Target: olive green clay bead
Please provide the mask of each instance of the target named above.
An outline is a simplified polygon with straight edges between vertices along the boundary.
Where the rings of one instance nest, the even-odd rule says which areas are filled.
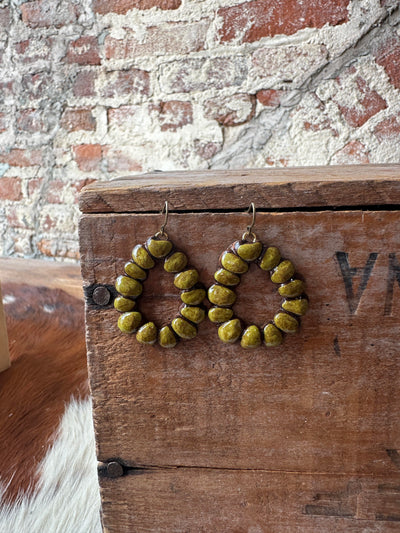
[[[248,271],[248,264],[242,259],[236,255],[227,251],[222,254],[221,259],[221,263],[224,268],[229,271],[236,274],[242,274]]]
[[[129,262],[125,265],[124,269],[127,275],[134,279],[139,280],[145,280],[147,276],[146,272],[140,267],[134,263],[133,262]]]
[[[124,296],[135,297],[139,296],[142,292],[143,288],[141,283],[138,281],[130,278],[126,276],[119,276],[116,281],[115,286],[117,291]]]
[[[187,291],[181,293],[181,298],[182,302],[188,305],[197,305],[201,303],[204,299],[206,295],[206,293],[204,289],[195,289]]]
[[[208,317],[211,322],[216,323],[222,323],[230,320],[233,316],[233,310],[229,308],[212,307],[208,312]]]
[[[257,347],[261,345],[261,334],[259,329],[256,325],[252,325],[247,327],[244,332],[241,339],[240,345],[244,348],[253,348]]]
[[[275,247],[268,247],[265,252],[261,259],[260,266],[261,269],[267,271],[274,269],[279,263],[281,259],[281,255],[279,249]]]
[[[184,306],[180,311],[181,315],[192,322],[196,324],[198,324],[202,322],[205,318],[205,311],[203,308],[194,306]]]
[[[240,281],[240,277],[237,275],[224,269],[225,268],[221,268],[215,272],[214,277],[215,280],[220,283],[227,286],[233,286],[238,285]]]
[[[261,241],[255,241],[257,242],[240,244],[237,248],[237,254],[244,260],[249,262],[253,261],[258,258],[261,253],[263,247]]]
[[[211,303],[220,306],[232,306],[236,299],[236,295],[234,291],[224,286],[215,284],[208,289],[208,298]]]
[[[301,295],[304,291],[304,285],[303,281],[297,279],[279,287],[278,291],[281,296],[286,297],[293,298]]]
[[[136,335],[137,341],[143,344],[150,344],[150,345],[155,343],[157,339],[157,328],[153,322],[149,322],[141,326]]]
[[[222,324],[218,329],[218,335],[221,341],[225,343],[232,343],[236,342],[239,338],[241,334],[242,329],[241,324],[239,319],[233,319],[229,321]]]
[[[114,301],[114,308],[120,312],[127,312],[132,310],[135,306],[135,302],[129,299],[125,298],[121,296],[118,296]]]
[[[268,346],[279,346],[281,343],[282,345],[283,337],[281,332],[274,324],[270,323],[265,326],[263,331],[264,335],[264,341],[267,347]]]
[[[165,326],[160,329],[158,340],[161,346],[165,348],[170,348],[174,347],[177,343],[177,340],[173,332],[169,326]]]
[[[118,326],[120,330],[124,333],[131,333],[137,330],[140,325],[142,318],[141,313],[137,312],[126,312],[121,315],[118,320]]]
[[[173,246],[171,241],[167,240],[157,239],[152,237],[147,240],[147,246],[148,250],[153,257],[158,258],[162,258],[169,254]]]
[[[295,318],[288,314],[283,312],[279,312],[281,313],[276,314],[274,318],[274,322],[277,327],[281,330],[287,333],[292,333],[296,332],[299,326],[298,322]]]
[[[183,318],[178,317],[173,319],[171,325],[176,334],[180,337],[184,339],[190,339],[194,338],[197,334],[197,330],[195,326],[187,321]]]
[[[168,272],[174,273],[181,272],[186,266],[188,261],[186,255],[182,252],[175,252],[170,256],[165,259],[164,265],[164,269]]]
[[[155,263],[154,261],[143,245],[136,245],[132,251],[132,257],[136,264],[145,269],[150,269],[154,267]]]
[[[196,269],[192,268],[179,273],[175,275],[174,282],[175,287],[182,290],[191,288],[197,283],[199,279],[199,275]]]
[[[288,300],[283,301],[282,308],[297,315],[301,316],[305,314],[308,309],[308,301],[305,297],[300,299]]]
[[[285,260],[279,264],[271,275],[271,281],[275,283],[284,283],[288,281],[295,273],[295,269],[291,261]]]

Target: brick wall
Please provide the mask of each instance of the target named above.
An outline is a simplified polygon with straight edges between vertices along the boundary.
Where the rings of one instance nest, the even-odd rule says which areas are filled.
[[[156,169],[189,169],[400,162],[400,3],[394,0],[201,0],[44,0],[0,2],[0,208],[1,254],[78,259],[77,222],[77,194],[82,187],[93,180]]]

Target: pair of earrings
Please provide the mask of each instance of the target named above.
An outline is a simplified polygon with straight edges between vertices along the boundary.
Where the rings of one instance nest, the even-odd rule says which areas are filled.
[[[299,317],[305,314],[308,308],[308,300],[305,294],[303,281],[295,278],[295,268],[290,260],[282,258],[278,248],[271,246],[264,246],[257,238],[253,230],[255,222],[255,206],[251,203],[252,222],[239,240],[231,244],[221,255],[218,268],[214,275],[215,283],[208,288],[208,299],[212,305],[208,311],[202,304],[206,296],[206,290],[199,280],[199,274],[196,268],[190,266],[186,254],[175,247],[165,230],[168,218],[168,203],[166,202],[161,214],[165,213],[165,218],[160,230],[143,244],[136,245],[132,252],[132,260],[125,264],[125,274],[118,277],[115,286],[119,294],[114,301],[114,306],[121,314],[118,320],[118,327],[124,333],[136,333],[136,340],[143,344],[153,344],[157,342],[164,348],[174,347],[180,339],[193,339],[197,334],[197,326],[208,316],[209,320],[218,326],[218,336],[223,343],[233,343],[239,340],[242,348],[255,348],[263,343],[267,346],[277,346],[282,343],[284,334],[297,332],[299,325]],[[234,312],[232,308],[236,300],[235,287],[241,282],[241,276],[247,272],[251,263],[255,263],[261,270],[269,272],[271,281],[278,286],[278,292],[283,299],[280,310],[276,313],[272,321],[265,324],[261,329],[255,325],[249,325],[243,329],[243,322]],[[156,265],[157,261],[164,261],[164,270],[174,275],[174,286],[181,291],[180,296],[182,303],[177,316],[168,324],[159,329],[154,322],[145,322],[137,304],[149,271]]]

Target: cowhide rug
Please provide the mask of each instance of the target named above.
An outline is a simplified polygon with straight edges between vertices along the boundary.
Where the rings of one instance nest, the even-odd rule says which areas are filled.
[[[0,533],[100,533],[100,500],[97,477],[97,467],[87,379],[84,333],[83,302],[61,290],[9,283],[2,286],[6,314],[12,362],[11,368],[0,374]]]

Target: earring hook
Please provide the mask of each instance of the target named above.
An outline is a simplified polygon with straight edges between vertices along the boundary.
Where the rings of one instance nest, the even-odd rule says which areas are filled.
[[[159,236],[163,237],[168,238],[168,234],[166,233],[165,228],[167,225],[169,212],[168,205],[168,201],[166,200],[160,214],[164,214],[164,221],[160,228],[160,231],[155,234],[155,236]]]
[[[242,240],[246,240],[249,237],[251,237],[254,243],[257,239],[256,234],[252,231],[255,224],[256,215],[256,211],[254,202],[251,202],[251,203],[246,213],[252,213],[252,218],[251,225],[250,223],[247,227],[246,233],[245,231],[242,236]]]

